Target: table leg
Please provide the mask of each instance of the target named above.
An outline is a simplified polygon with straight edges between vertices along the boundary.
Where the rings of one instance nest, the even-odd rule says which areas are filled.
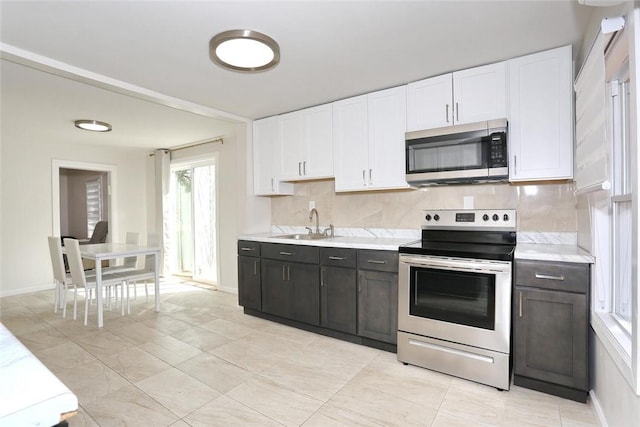
[[[102,289],[102,278],[101,269],[102,259],[95,259],[96,281],[96,300],[97,308],[98,326],[99,328],[103,327],[103,312]]]
[[[160,309],[159,284],[160,286],[159,279],[160,257],[160,252],[156,252],[154,255],[155,268],[154,269],[155,291],[155,311],[159,313]]]

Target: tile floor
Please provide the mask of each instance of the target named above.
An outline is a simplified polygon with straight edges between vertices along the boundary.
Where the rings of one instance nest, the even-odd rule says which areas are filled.
[[[106,313],[104,329],[95,327],[95,306],[90,312],[90,326],[84,326],[81,317],[75,321],[52,312],[53,290],[0,299],[0,320],[56,375],[78,396],[80,412],[69,421],[71,426],[361,426],[598,426],[590,406],[514,386],[507,392],[397,362],[394,354],[313,334],[243,314],[235,295],[187,284],[166,282],[162,286],[162,311],[155,314],[151,295],[147,304],[141,286],[129,316],[121,317],[118,310]]]

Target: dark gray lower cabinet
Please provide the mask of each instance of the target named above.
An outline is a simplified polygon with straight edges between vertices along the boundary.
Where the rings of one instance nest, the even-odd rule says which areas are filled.
[[[238,292],[239,300],[239,304],[245,307],[260,310],[261,308],[261,258],[245,256],[238,256],[238,275],[239,287]]]
[[[530,388],[582,402],[586,401],[589,388],[588,328],[589,322],[589,264],[559,263],[517,260],[515,264],[514,321],[514,384]]]
[[[261,270],[260,247],[259,243],[247,241],[238,241],[238,290],[239,304],[245,307],[257,310],[261,310]]]
[[[263,248],[262,271],[262,311],[281,317],[314,325],[319,325],[320,297],[320,291],[318,257],[318,248],[313,248],[295,245],[288,245],[270,244]],[[265,255],[275,259],[265,259]],[[303,262],[294,262],[298,260]]]
[[[312,331],[394,352],[397,341],[397,317],[398,253],[394,251],[371,250],[238,241],[239,301],[247,313],[263,317]]]
[[[357,331],[357,286],[356,263],[356,251],[352,249],[336,248],[321,248],[320,259],[321,264],[320,301],[320,325],[330,329],[355,335]]]
[[[358,250],[358,335],[369,338],[393,344],[397,344],[398,296],[398,252],[363,250]]]

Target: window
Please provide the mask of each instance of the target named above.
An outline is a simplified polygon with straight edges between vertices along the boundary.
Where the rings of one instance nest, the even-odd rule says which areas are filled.
[[[91,238],[96,224],[102,220],[102,186],[100,178],[89,180],[86,183],[87,232],[87,236]]]
[[[632,212],[633,189],[631,171],[632,166],[630,124],[631,112],[630,97],[631,99],[628,58],[616,71],[615,80],[609,81],[611,131],[612,177],[611,205],[612,209],[612,307],[611,311],[614,318],[623,330],[630,336],[632,332],[632,314],[633,310],[632,295]]]
[[[591,324],[598,338],[621,373],[635,392],[640,396],[640,335],[638,331],[638,273],[636,267],[638,263],[638,231],[637,226],[638,210],[635,192],[638,187],[637,135],[638,131],[637,94],[634,80],[638,72],[633,68],[637,54],[629,40],[638,29],[632,24],[624,29],[601,40],[597,49],[588,55],[600,60],[604,67],[598,80],[592,82],[592,93],[599,93],[597,81],[606,90],[602,95],[605,101],[600,109],[606,124],[606,130],[597,136],[605,140],[606,156],[597,157],[606,173],[605,177],[611,184],[607,191],[596,191],[588,195],[589,213],[591,221],[591,238],[593,253],[596,259],[592,284],[593,309],[591,316]],[[589,162],[589,152],[584,152],[582,162]],[[639,17],[637,8],[633,14],[633,23]]]

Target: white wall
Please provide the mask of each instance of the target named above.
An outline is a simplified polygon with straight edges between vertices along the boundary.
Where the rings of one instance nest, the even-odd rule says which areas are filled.
[[[52,159],[116,165],[119,210],[115,215],[122,235],[113,238],[123,240],[126,231],[142,231],[146,229],[146,190],[145,173],[148,150],[89,146],[79,146],[43,140],[29,140],[28,133],[3,127],[0,136],[2,140],[0,163],[0,191],[2,202],[0,209],[0,296],[19,294],[52,287],[53,278],[46,237],[52,234],[53,227],[52,212]]]

